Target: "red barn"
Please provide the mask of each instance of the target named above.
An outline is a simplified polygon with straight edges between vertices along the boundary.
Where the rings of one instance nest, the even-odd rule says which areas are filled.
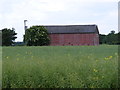
[[[55,46],[60,45],[58,46],[70,45],[68,46],[72,45],[74,46],[77,45],[75,46],[82,45],[99,45],[99,34],[98,27],[95,25],[56,25],[54,26],[45,26],[45,27],[48,31],[50,39],[51,39],[51,43],[50,44],[51,46]]]

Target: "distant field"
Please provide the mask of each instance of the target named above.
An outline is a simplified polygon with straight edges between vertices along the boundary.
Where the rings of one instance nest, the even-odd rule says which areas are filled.
[[[3,57],[2,66],[3,70],[2,75],[2,82],[3,88],[114,88],[118,87],[118,46],[108,45],[104,45],[100,46],[62,46],[34,47],[3,47],[3,54],[2,59]]]

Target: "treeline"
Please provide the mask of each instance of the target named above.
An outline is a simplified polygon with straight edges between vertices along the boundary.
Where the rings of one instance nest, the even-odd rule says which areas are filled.
[[[26,35],[25,33],[23,42],[18,42],[20,43],[15,42],[15,40],[17,37],[16,38],[17,33],[16,33],[14,28],[10,29],[5,28],[1,30],[0,31],[0,45],[5,46],[21,45],[22,47],[22,45],[33,46],[40,46],[49,45],[50,40],[48,36],[47,30],[42,26],[34,26],[30,27],[30,28],[26,30]],[[102,44],[116,45],[120,45],[120,31],[119,33],[115,33],[115,31],[111,31],[108,35],[100,34],[99,35],[99,43]]]
[[[5,46],[19,46],[17,45],[21,46],[25,45],[30,46],[45,46],[49,45],[50,41],[47,30],[42,26],[33,26],[31,27],[27,29],[26,28],[25,34],[23,40],[23,42],[15,42],[15,40],[17,37],[16,38],[17,33],[16,33],[14,28],[11,29],[5,28],[1,30],[0,29],[0,34],[1,38],[0,39],[2,38],[2,44],[0,44],[0,45]]]
[[[100,34],[99,37],[99,43],[102,44],[116,45],[120,45],[120,31],[119,33],[115,33],[115,31],[111,31],[108,35]]]

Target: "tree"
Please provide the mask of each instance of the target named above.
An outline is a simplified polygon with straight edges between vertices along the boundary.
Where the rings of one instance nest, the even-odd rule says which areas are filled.
[[[107,36],[107,43],[110,44],[117,44],[118,41],[117,34],[116,35],[114,30],[112,30]]]
[[[33,26],[31,27],[25,31],[24,39],[25,43],[29,46],[40,46],[49,45],[50,40],[48,34],[47,30],[42,26]]]
[[[102,34],[99,34],[99,43],[102,44],[106,44],[107,40],[106,42],[106,35]]]
[[[115,34],[115,31],[113,29],[110,34]]]
[[[16,32],[15,34],[15,29],[14,28],[10,29],[5,28],[1,30],[2,32],[2,46],[9,46],[15,43],[14,42],[14,40],[18,37],[14,36],[18,34]]]
[[[120,32],[115,34],[115,31],[113,30],[107,35],[100,34],[99,36],[100,36],[99,42],[100,40],[100,44],[112,44],[110,45],[115,44],[113,45],[117,44],[120,44]]]

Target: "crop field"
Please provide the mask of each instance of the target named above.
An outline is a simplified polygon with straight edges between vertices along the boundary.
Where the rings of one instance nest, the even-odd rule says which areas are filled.
[[[32,47],[23,46],[9,47],[3,47],[2,58],[2,87],[5,88],[116,88],[119,86],[118,83],[118,46],[116,45],[102,45],[98,46],[48,46],[36,47],[32,46]]]

